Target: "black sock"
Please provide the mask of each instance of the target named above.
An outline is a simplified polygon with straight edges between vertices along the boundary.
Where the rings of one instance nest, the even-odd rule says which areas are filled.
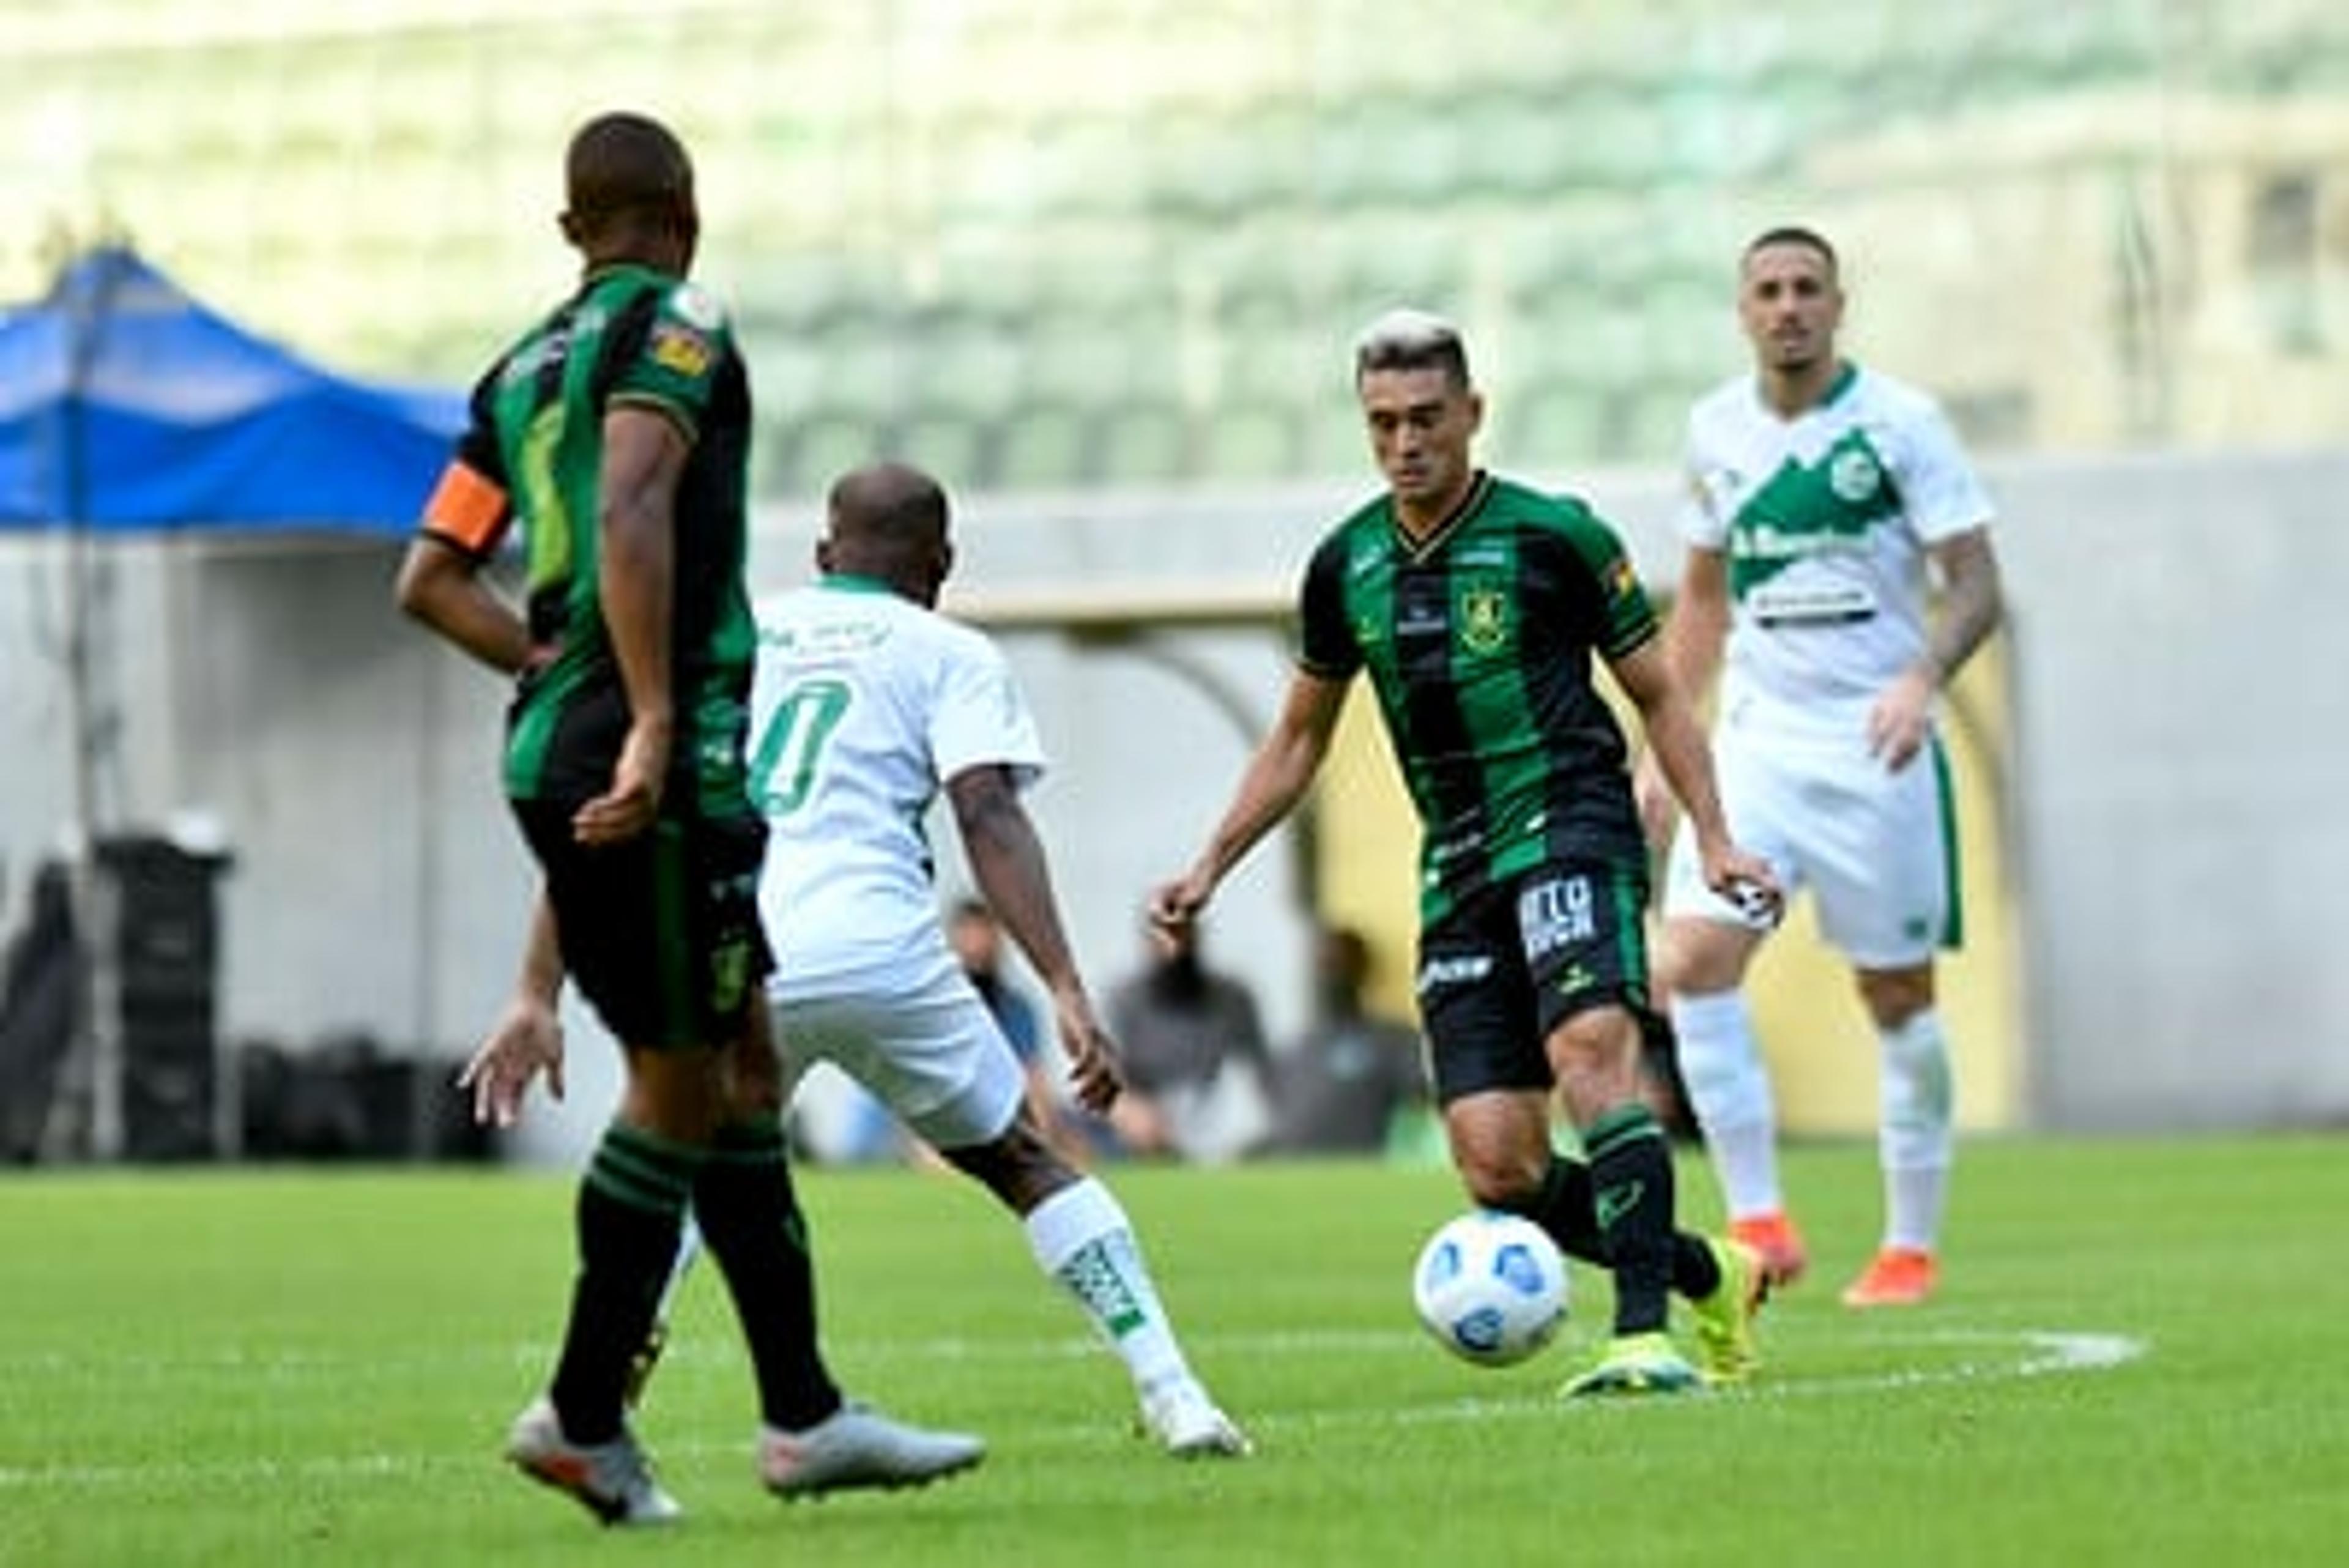
[[[1644,1104],[1630,1102],[1602,1114],[1584,1132],[1596,1220],[1616,1282],[1616,1334],[1619,1336],[1660,1330],[1665,1326],[1674,1271],[1674,1172],[1670,1150],[1660,1125]]]
[[[1604,1242],[1595,1217],[1589,1172],[1583,1164],[1553,1154],[1537,1190],[1522,1202],[1502,1205],[1535,1221],[1554,1240],[1566,1256],[1602,1267],[1608,1263]]]
[[[798,1208],[779,1125],[764,1120],[720,1128],[693,1195],[697,1220],[726,1281],[756,1370],[763,1419],[771,1426],[796,1432],[823,1420],[841,1407],[842,1397],[823,1361],[818,1343],[813,1275],[803,1216]]]
[[[1538,1223],[1567,1256],[1604,1268],[1609,1262],[1594,1210],[1590,1172],[1583,1163],[1553,1154],[1540,1188],[1524,1201],[1503,1206]],[[1713,1293],[1721,1283],[1717,1260],[1701,1237],[1677,1231],[1672,1237],[1671,1288],[1688,1299],[1701,1299]]]
[[[551,1395],[566,1439],[585,1446],[617,1437],[623,1421],[623,1396],[629,1363],[649,1334],[661,1290],[677,1253],[682,1218],[704,1152],[616,1122],[602,1136],[579,1189],[574,1215],[580,1270]]]

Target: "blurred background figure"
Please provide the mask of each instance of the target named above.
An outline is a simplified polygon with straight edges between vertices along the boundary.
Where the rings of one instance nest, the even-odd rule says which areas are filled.
[[[1144,926],[1144,964],[1112,988],[1106,1003],[1110,1032],[1123,1048],[1128,1086],[1109,1116],[1110,1148],[1126,1155],[1212,1161],[1231,1158],[1260,1141],[1268,1126],[1273,1064],[1255,993],[1242,981],[1208,966],[1196,928],[1174,936]]]
[[[1383,1153],[1404,1114],[1427,1104],[1422,1043],[1416,1029],[1402,1021],[1369,1012],[1365,999],[1374,963],[1373,951],[1362,932],[1349,926],[1332,924],[1317,932],[1314,949],[1314,1015],[1304,1034],[1277,1061],[1272,1129],[1262,1148],[1268,1153]]]
[[[1039,1127],[1063,1158],[1075,1161],[1090,1152],[1091,1144],[1073,1119],[1072,1110],[1041,1059],[1042,1024],[1036,1004],[1005,974],[1003,930],[992,910],[982,899],[966,895],[952,905],[946,926],[949,944],[964,971],[996,1020],[1020,1063],[1026,1077],[1028,1103]]]

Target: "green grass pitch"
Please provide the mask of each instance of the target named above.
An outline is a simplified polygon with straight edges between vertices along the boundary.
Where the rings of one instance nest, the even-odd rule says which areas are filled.
[[[1915,1312],[1853,1315],[1833,1295],[1873,1238],[1872,1151],[1857,1144],[1795,1148],[1786,1176],[1816,1252],[1816,1273],[1770,1307],[1763,1377],[1748,1391],[1654,1405],[1561,1406],[1552,1395],[1605,1324],[1606,1285],[1578,1269],[1574,1316],[1560,1343],[1521,1368],[1488,1373],[1450,1360],[1421,1335],[1408,1311],[1408,1265],[1425,1231],[1457,1206],[1448,1171],[1342,1164],[1107,1171],[1138,1223],[1194,1361],[1260,1447],[1245,1463],[1178,1465],[1133,1435],[1123,1374],[1035,1272],[1016,1227],[958,1179],[906,1169],[803,1175],[820,1257],[828,1348],[843,1385],[907,1417],[983,1431],[992,1452],[977,1473],[926,1490],[781,1505],[750,1480],[749,1377],[714,1271],[695,1277],[639,1425],[689,1519],[676,1532],[606,1535],[570,1503],[513,1478],[495,1454],[505,1422],[544,1377],[569,1280],[569,1182],[558,1176],[436,1169],[16,1173],[0,1179],[0,1563],[11,1568],[251,1563],[1010,1565],[1952,1564],[2335,1563],[2349,1560],[2349,1138],[1980,1141],[1963,1151],[1942,1296]],[[1683,1163],[1683,1213],[1710,1213],[1710,1179]]]

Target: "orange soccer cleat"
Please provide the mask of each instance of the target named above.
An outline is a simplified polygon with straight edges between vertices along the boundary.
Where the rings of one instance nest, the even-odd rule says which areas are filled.
[[[1919,1304],[1930,1296],[1936,1282],[1936,1263],[1932,1252],[1918,1249],[1889,1247],[1880,1250],[1864,1271],[1840,1295],[1844,1305],[1857,1309]]]
[[[1800,1234],[1784,1210],[1775,1210],[1733,1220],[1728,1227],[1729,1235],[1760,1255],[1765,1278],[1774,1289],[1793,1284],[1807,1268],[1807,1251]]]

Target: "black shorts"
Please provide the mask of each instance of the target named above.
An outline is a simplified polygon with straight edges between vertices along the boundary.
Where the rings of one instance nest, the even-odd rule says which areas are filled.
[[[625,1046],[655,1048],[725,1044],[738,1033],[752,992],[774,967],[758,910],[758,883],[766,838],[765,822],[755,815],[719,819],[665,816],[652,830],[619,845],[583,846],[572,836],[573,802],[516,800],[512,806],[546,879],[567,972],[609,1030]]]
[[[1545,1042],[1561,1022],[1588,1008],[1609,1004],[1629,1007],[1646,1028],[1658,1025],[1650,1005],[1644,912],[1649,889],[1644,867],[1588,865],[1546,867],[1478,896],[1423,929],[1415,988],[1439,1105],[1483,1089],[1547,1090],[1554,1082]]]

